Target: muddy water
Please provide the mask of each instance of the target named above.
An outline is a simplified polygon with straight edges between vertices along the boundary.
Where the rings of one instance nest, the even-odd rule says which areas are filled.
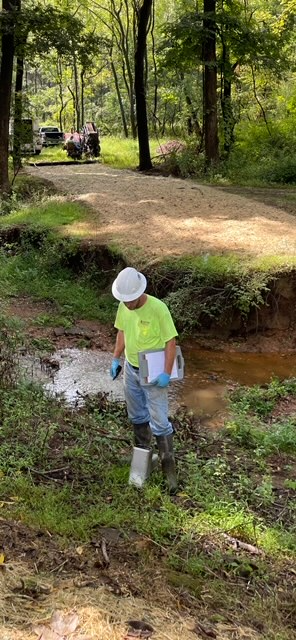
[[[216,428],[222,425],[228,412],[227,401],[227,392],[237,384],[250,385],[267,383],[274,376],[283,379],[296,375],[296,355],[256,353],[232,353],[204,350],[186,345],[181,348],[185,359],[185,380],[170,385],[170,395],[171,405],[174,410],[177,404],[182,404],[199,416],[202,423],[212,428]],[[83,404],[83,395],[101,392],[108,393],[113,400],[124,400],[122,375],[113,382],[109,372],[112,355],[106,352],[83,349],[64,349],[57,352],[41,363],[39,359],[25,360],[25,367],[27,375],[42,382],[49,393],[63,396],[70,405]]]
[[[222,425],[227,414],[227,392],[237,384],[250,386],[269,382],[273,376],[282,379],[296,376],[296,355],[233,352],[232,353],[204,350],[184,345],[182,349],[186,364],[186,375],[182,385],[180,399],[184,405],[193,410],[195,414],[199,415],[203,423],[211,427],[217,427]]]
[[[43,360],[36,358],[29,359],[26,357],[22,367],[26,372],[26,376],[30,377],[34,380],[41,381],[48,392],[53,395],[62,396],[69,405],[79,405],[83,404],[83,396],[95,394],[100,392],[110,394],[110,399],[124,401],[122,375],[114,382],[110,376],[110,363],[113,356],[106,352],[91,350],[74,348],[70,349],[57,350],[54,354]]]

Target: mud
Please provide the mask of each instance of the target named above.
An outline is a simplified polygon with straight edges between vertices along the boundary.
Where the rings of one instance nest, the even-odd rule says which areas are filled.
[[[175,412],[180,405],[193,412],[204,426],[214,428],[222,427],[228,414],[227,394],[238,384],[249,385],[268,383],[274,376],[283,379],[296,375],[296,355],[243,353],[229,353],[221,351],[209,351],[183,345],[182,349],[186,364],[186,374],[183,381],[171,383],[169,394],[171,412]],[[35,357],[23,356],[21,360],[22,369],[26,371],[26,375],[43,383],[45,388],[51,395],[62,396],[70,406],[83,406],[85,396],[91,396],[100,393],[107,394],[110,400],[124,401],[123,378],[121,374],[114,382],[110,376],[110,364],[113,353],[104,351],[73,348],[60,349],[47,356]]]
[[[296,375],[296,331],[268,330],[262,334],[254,333],[248,336],[224,339],[216,336],[196,335],[193,340],[184,340],[181,346],[186,361],[184,382],[177,382],[171,385],[170,405],[172,411],[179,405],[183,405],[196,414],[204,425],[217,428],[223,424],[227,413],[227,394],[237,384],[249,385],[266,383],[274,376],[283,379]],[[55,313],[52,303],[33,301],[28,297],[12,299],[7,309],[8,315],[22,318],[28,339],[36,344],[48,341],[53,350],[48,353],[42,352],[34,358],[22,357],[29,375],[34,376],[46,384],[50,393],[64,394],[66,400],[72,404],[81,404],[81,395],[101,392],[110,393],[113,399],[123,400],[122,375],[114,382],[110,379],[109,370],[116,333],[113,327],[103,325],[94,321],[77,320],[73,326],[68,329],[52,326],[40,326],[37,320]]]

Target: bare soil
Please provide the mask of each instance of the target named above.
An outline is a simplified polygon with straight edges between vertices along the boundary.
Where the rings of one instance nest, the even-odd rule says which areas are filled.
[[[207,586],[195,581],[200,596],[194,597],[190,592],[194,585],[194,580],[182,575],[185,585],[176,572],[168,573],[165,580],[161,565],[167,549],[156,545],[148,537],[134,535],[127,539],[118,530],[110,528],[98,528],[91,542],[64,547],[49,532],[37,530],[11,520],[1,520],[0,525],[1,544],[3,552],[0,574],[0,636],[2,640],[82,640],[128,640],[151,637],[144,635],[129,635],[129,620],[145,621],[153,628],[152,640],[202,640],[208,637],[220,640],[263,640],[261,620],[239,622],[236,614],[224,616],[221,601],[210,621],[207,600]],[[47,630],[52,612],[60,612],[61,616],[76,613],[80,622],[76,634],[55,635],[45,630],[44,635],[37,635],[33,628],[42,624]],[[285,587],[291,588],[288,565],[280,578],[285,579]],[[146,559],[145,565],[140,559],[144,552]],[[207,548],[205,539],[202,544]]]
[[[48,326],[46,323],[42,326],[42,317],[49,318],[57,313],[54,303],[34,300],[28,296],[19,296],[11,299],[5,308],[5,312],[11,317],[15,317],[22,320],[24,331],[29,341],[32,340],[46,340],[50,342],[55,350],[59,349],[79,347],[86,347],[94,349],[100,349],[104,351],[113,351],[116,332],[113,328],[103,325],[98,322],[89,320],[76,320],[75,324],[67,329],[61,326]]]
[[[236,253],[253,256],[280,255],[296,255],[296,189],[270,189],[236,188],[204,185],[192,180],[184,180],[158,175],[145,175],[128,170],[113,169],[98,163],[93,165],[31,167],[27,170],[34,176],[51,181],[62,194],[74,196],[76,200],[86,203],[91,206],[91,216],[76,225],[77,234],[99,244],[115,244],[136,262],[138,254],[149,262],[165,256],[196,255],[211,253]]]

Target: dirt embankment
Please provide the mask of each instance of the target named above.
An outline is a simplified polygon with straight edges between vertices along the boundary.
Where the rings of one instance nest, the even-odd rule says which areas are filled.
[[[30,174],[51,181],[60,192],[69,195],[91,206],[92,214],[86,221],[77,224],[76,233],[98,244],[114,244],[125,251],[131,261],[137,262],[139,255],[148,262],[166,256],[187,254],[200,255],[210,253],[226,253],[231,252],[253,256],[282,255],[294,256],[296,252],[296,194],[293,190],[279,189],[261,189],[218,187],[199,184],[192,180],[184,180],[153,175],[143,175],[133,171],[113,169],[100,164],[90,165],[39,167],[29,167]]]

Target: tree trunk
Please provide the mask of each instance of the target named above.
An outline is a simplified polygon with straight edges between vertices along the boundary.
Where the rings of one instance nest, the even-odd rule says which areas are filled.
[[[21,152],[22,130],[22,114],[23,110],[22,105],[22,90],[23,86],[24,64],[24,60],[22,56],[18,56],[17,59],[16,70],[15,89],[14,112],[13,144],[13,159],[14,173],[16,174],[21,167]]]
[[[228,156],[232,147],[234,143],[234,135],[235,119],[233,113],[231,95],[231,82],[229,79],[224,77],[223,80],[223,92],[221,104],[223,118],[224,136],[224,151],[226,156]]]
[[[138,27],[135,54],[135,90],[136,104],[137,124],[139,148],[139,169],[142,171],[151,169],[152,165],[150,152],[148,126],[146,96],[145,73],[145,61],[147,42],[147,36],[149,20],[151,15],[152,0],[144,0],[139,10],[138,17]]]
[[[79,131],[81,127],[81,121],[80,123],[81,118],[80,107],[79,92],[78,71],[76,55],[74,53],[73,60],[74,82],[75,104],[76,120],[76,124],[75,128],[78,132]]]
[[[153,119],[153,123],[154,133],[157,134],[157,129],[160,123],[159,119],[157,115],[158,105],[158,71],[156,57],[156,51],[154,31],[155,25],[155,0],[153,0],[152,5],[152,18],[151,31],[152,47],[152,51],[151,49],[153,63],[154,83],[154,88],[153,111],[152,115]]]
[[[206,166],[218,163],[219,155],[218,126],[217,113],[217,73],[216,50],[216,24],[215,20],[216,4],[216,0],[204,0],[204,18],[203,22],[204,32],[203,55],[204,67],[204,121]]]
[[[202,134],[202,131],[198,120],[197,113],[196,109],[193,106],[192,101],[189,95],[185,91],[185,98],[188,109],[187,128],[188,135],[190,136],[194,134],[198,137],[201,138]]]
[[[222,58],[221,102],[221,106],[223,119],[224,141],[223,147],[225,155],[228,156],[234,141],[234,135],[235,119],[233,114],[231,94],[231,80],[232,70],[229,58],[228,48],[223,41],[222,46],[223,60]]]
[[[11,29],[2,32],[1,45],[2,56],[1,57],[0,80],[0,194],[9,194],[10,188],[8,169],[9,145],[9,126],[10,108],[12,85],[13,64],[14,54],[14,29],[11,21]],[[11,15],[13,11],[19,9],[19,0],[2,0],[2,8],[4,12]]]
[[[110,60],[111,68],[113,75],[115,86],[118,102],[120,110],[123,127],[125,137],[128,138],[128,129],[125,114],[122,98],[120,90],[118,78],[115,66],[113,62],[112,57]]]
[[[81,126],[84,126],[84,118],[85,120],[84,113],[84,91],[85,83],[84,78],[86,71],[85,67],[84,69],[83,67],[80,74],[81,86]]]
[[[59,120],[60,130],[62,131],[64,130],[63,121],[63,113],[67,103],[64,102],[64,95],[63,76],[63,72],[61,59],[59,56],[57,59],[57,77],[58,91],[60,104],[59,113]]]

